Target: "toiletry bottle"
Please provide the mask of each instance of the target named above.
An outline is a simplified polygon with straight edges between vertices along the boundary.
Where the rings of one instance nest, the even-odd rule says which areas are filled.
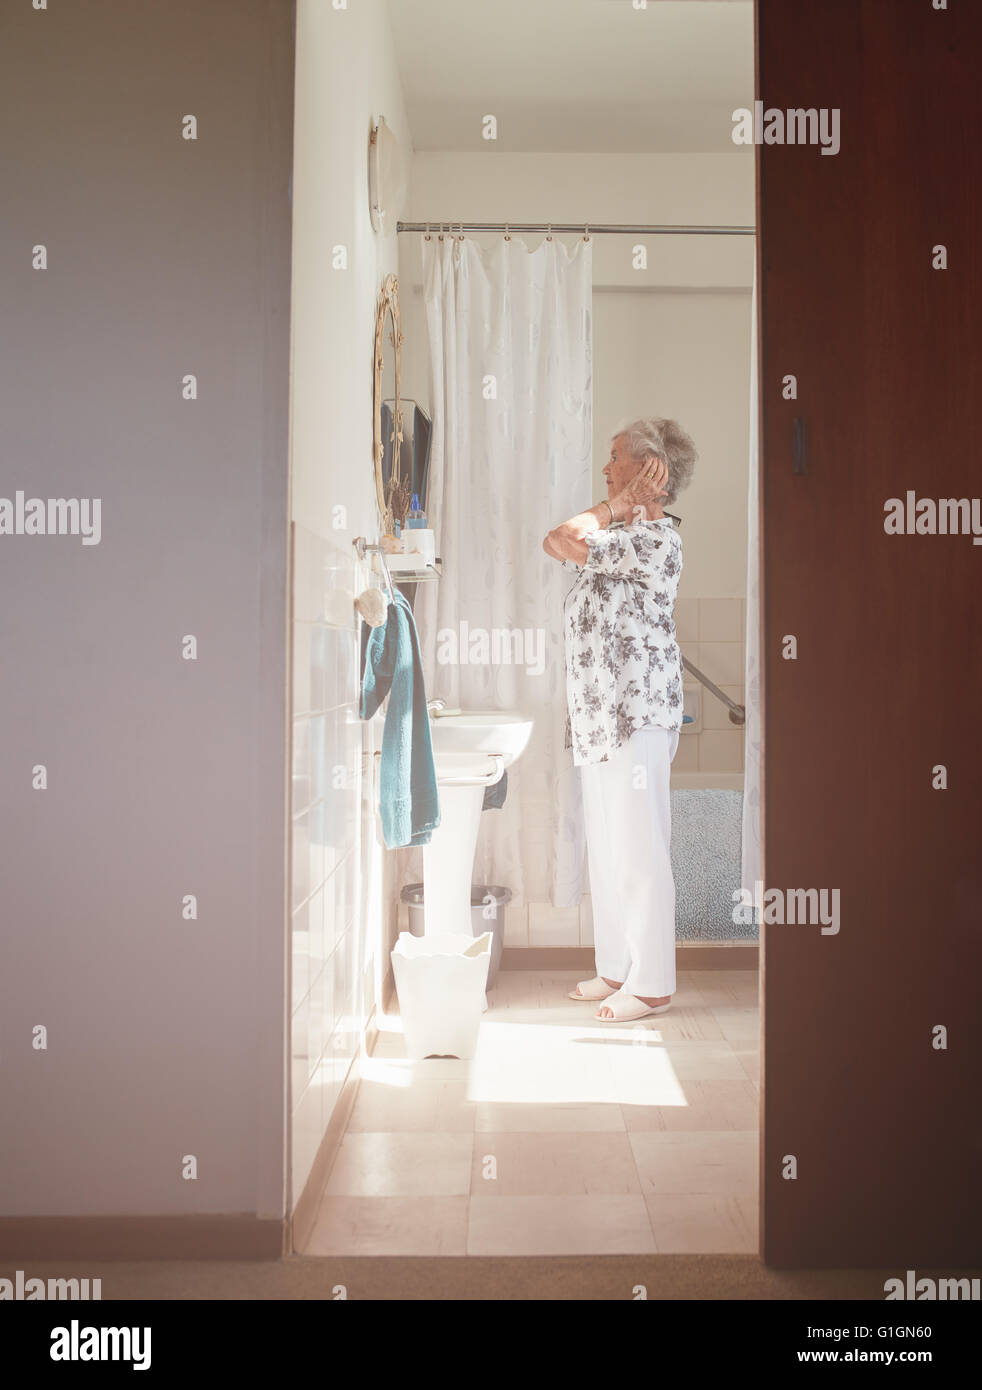
[[[411,509],[407,517],[405,536],[406,554],[413,553],[419,556],[418,563],[423,567],[433,567],[435,562],[435,539],[433,531],[427,527],[426,517],[419,505],[418,494],[413,494]]]
[[[424,527],[416,529],[412,532],[414,548],[418,551],[425,566],[435,567],[435,536],[432,529]]]

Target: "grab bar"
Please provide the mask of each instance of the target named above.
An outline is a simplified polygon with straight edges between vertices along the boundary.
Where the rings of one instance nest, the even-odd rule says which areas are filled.
[[[682,660],[683,667],[687,670],[728,708],[730,721],[737,725],[744,725],[746,717],[745,707],[735,702],[722,691],[715,683],[696,667],[683,655]]]

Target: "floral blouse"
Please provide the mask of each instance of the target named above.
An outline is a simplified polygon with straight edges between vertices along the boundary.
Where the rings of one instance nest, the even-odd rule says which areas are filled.
[[[599,529],[584,536],[589,552],[583,567],[564,559],[564,568],[580,571],[563,604],[568,712],[564,748],[572,748],[574,765],[607,761],[613,752],[637,730],[652,725],[680,731],[683,711],[681,652],[676,640],[673,610],[682,566],[681,539],[670,517]]]

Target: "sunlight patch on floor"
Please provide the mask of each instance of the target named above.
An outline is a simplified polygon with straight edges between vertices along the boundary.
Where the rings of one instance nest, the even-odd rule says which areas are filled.
[[[398,1017],[388,1017],[374,1056],[364,1059],[362,1076],[367,1082],[403,1088],[420,1080],[456,1077],[467,1082],[467,1102],[548,1105],[590,1104],[684,1106],[688,1103],[660,1030],[656,1027],[572,1024],[510,1021],[486,1015],[482,1022],[476,1055],[468,1060],[438,1058],[406,1059]]]

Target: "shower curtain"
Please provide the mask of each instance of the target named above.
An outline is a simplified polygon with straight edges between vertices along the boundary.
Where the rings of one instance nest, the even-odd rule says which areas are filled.
[[[573,577],[541,548],[547,530],[593,503],[591,340],[592,244],[580,237],[569,251],[558,239],[545,240],[532,253],[519,237],[501,238],[489,252],[468,236],[421,238],[431,377],[432,436],[427,514],[444,566],[440,581],[419,586],[415,606],[427,693],[455,707],[521,711],[535,719],[530,742],[522,758],[509,769],[505,804],[482,815],[473,882],[511,888],[516,906],[531,901],[578,907],[583,891],[584,837],[578,775],[563,744],[566,709],[562,606]]]
[[[759,569],[760,563],[759,508],[757,308],[758,302],[757,267],[755,258],[751,307],[751,338],[749,416],[749,470],[746,621],[745,652],[745,760],[742,841],[742,886],[757,907],[756,883],[761,879],[761,784],[760,623]]]

